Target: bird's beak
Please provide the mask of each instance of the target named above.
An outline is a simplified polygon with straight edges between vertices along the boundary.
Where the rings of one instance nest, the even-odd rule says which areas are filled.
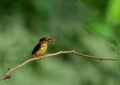
[[[55,40],[51,38],[48,38],[48,42],[51,42]]]

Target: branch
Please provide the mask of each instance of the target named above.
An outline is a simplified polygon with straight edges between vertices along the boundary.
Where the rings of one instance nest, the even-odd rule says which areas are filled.
[[[62,54],[74,54],[80,56],[89,58],[98,60],[102,60],[115,61],[119,61],[120,59],[104,58],[100,58],[93,56],[88,55],[76,52],[75,50],[70,50],[72,51],[60,51],[55,53],[49,54],[42,56],[44,55],[33,58],[31,58],[16,66],[12,68],[9,68],[7,72],[6,72],[2,75],[0,76],[0,80],[9,79],[10,77],[10,73],[11,73],[16,70],[23,67],[24,66],[29,63],[36,60],[40,60],[51,56],[54,56]]]

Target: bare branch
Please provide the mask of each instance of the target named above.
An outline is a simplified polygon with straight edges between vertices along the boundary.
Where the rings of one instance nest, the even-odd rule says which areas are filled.
[[[88,55],[76,52],[75,50],[70,50],[72,51],[60,51],[55,53],[49,54],[43,56],[39,56],[34,58],[31,58],[16,66],[12,68],[9,68],[7,72],[6,72],[2,75],[0,76],[0,80],[9,79],[10,77],[10,73],[18,69],[23,67],[27,64],[33,61],[38,60],[52,56],[54,56],[62,54],[74,54],[80,56],[89,58],[98,60],[102,60],[115,61],[119,61],[120,59],[104,58],[100,58],[93,56]]]

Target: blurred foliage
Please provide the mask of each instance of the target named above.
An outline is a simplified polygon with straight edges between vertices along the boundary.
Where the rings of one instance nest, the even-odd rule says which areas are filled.
[[[74,49],[79,52],[91,55],[98,57],[115,58],[119,58],[120,52],[120,1],[118,0],[71,0],[19,0],[0,0],[0,75],[5,72],[7,68],[15,66],[19,64],[27,59],[31,57],[31,52],[33,48],[40,38],[44,36],[50,37],[55,39],[55,42],[49,43],[49,47],[47,53],[51,53],[62,50],[70,50]],[[44,59],[40,61],[34,61],[27,65],[23,68],[16,71],[11,74],[12,78],[8,80],[0,81],[0,85],[20,85],[24,84],[27,85],[34,85],[32,84],[39,85],[119,85],[120,75],[120,63],[118,62],[104,61],[100,61],[74,55],[70,54],[62,54],[64,55],[59,55],[55,57],[51,57]]]

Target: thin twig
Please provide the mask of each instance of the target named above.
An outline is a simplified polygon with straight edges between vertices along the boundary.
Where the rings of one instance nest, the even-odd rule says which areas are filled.
[[[72,51],[60,51],[55,53],[49,54],[42,56],[44,55],[33,58],[31,58],[16,66],[12,68],[9,68],[7,72],[5,72],[1,77],[0,75],[0,80],[9,79],[10,77],[10,73],[11,73],[16,70],[23,67],[27,64],[33,61],[38,60],[52,56],[54,56],[62,54],[75,54],[76,55],[85,57],[98,60],[102,60],[115,61],[119,61],[120,59],[104,58],[100,58],[93,56],[88,55],[76,52],[75,50],[70,50]]]

